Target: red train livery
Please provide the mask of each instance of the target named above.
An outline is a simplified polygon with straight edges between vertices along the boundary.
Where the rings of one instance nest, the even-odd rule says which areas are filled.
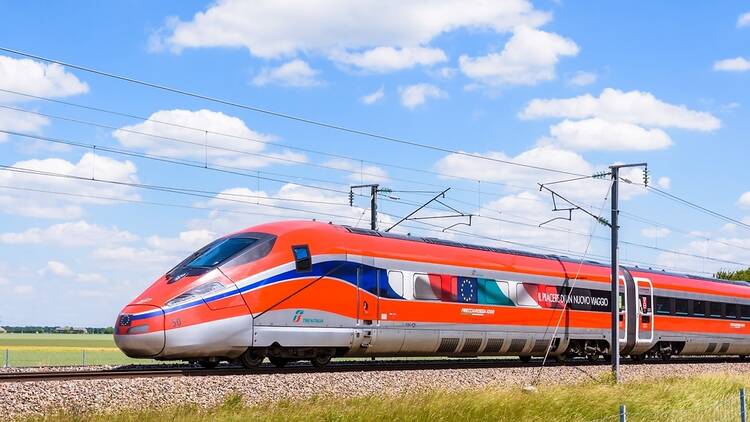
[[[322,367],[334,356],[450,356],[515,355],[524,360],[547,353],[559,359],[574,356],[595,359],[610,352],[610,270],[607,265],[563,257],[466,244],[432,238],[405,236],[316,222],[286,221],[257,226],[220,238],[188,257],[160,278],[122,310],[117,320],[115,342],[130,357],[197,361],[209,368],[224,360],[238,360],[250,368],[267,358],[278,367],[302,358]],[[620,268],[619,349],[637,360],[653,355],[667,360],[672,355],[750,354],[750,288],[748,284],[627,267]]]

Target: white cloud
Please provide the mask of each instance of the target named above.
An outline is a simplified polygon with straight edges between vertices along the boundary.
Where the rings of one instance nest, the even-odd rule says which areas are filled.
[[[184,22],[172,18],[162,34],[163,38],[152,44],[165,46],[175,51],[187,48],[214,47],[245,47],[256,57],[269,58],[289,57],[301,53],[314,53],[329,54],[334,51],[351,50],[384,46],[389,47],[423,47],[440,34],[461,29],[480,29],[506,32],[520,25],[536,27],[550,20],[550,14],[535,10],[530,2],[523,0],[510,0],[499,2],[476,0],[423,0],[390,3],[386,8],[379,0],[368,0],[353,2],[346,0],[312,0],[295,3],[293,7],[286,3],[273,0],[259,0],[251,2],[240,0],[223,0],[213,4],[204,12],[196,13],[190,21]]]
[[[18,285],[13,287],[13,293],[17,294],[22,295],[30,294],[34,292],[34,287],[30,285]]]
[[[739,16],[737,20],[737,27],[739,28],[743,27],[750,26],[750,12],[746,12]]]
[[[50,97],[62,97],[80,94],[88,92],[89,88],[87,84],[81,81],[74,75],[67,72],[63,66],[56,64],[46,64],[28,59],[16,59],[5,56],[0,56],[0,88],[37,96]],[[28,101],[28,97],[20,96],[0,91],[0,102],[8,103]]]
[[[661,227],[651,227],[642,229],[640,233],[643,237],[650,238],[664,238],[671,234],[671,230]]]
[[[412,85],[399,88],[400,96],[401,94],[401,104],[405,107],[412,109],[425,103],[429,99],[440,99],[445,98],[448,96],[446,92],[431,84],[423,83]]]
[[[192,252],[204,246],[219,237],[216,233],[202,229],[182,231],[175,237],[150,236],[146,240],[147,245],[152,248],[169,253],[182,252]]]
[[[130,270],[137,268],[138,272],[149,273],[156,273],[166,271],[186,256],[162,254],[157,250],[146,248],[138,248],[126,246],[116,246],[114,247],[103,247],[93,251],[92,256],[98,263],[111,268]]]
[[[750,191],[742,194],[739,199],[738,202],[739,205],[744,208],[750,208]]]
[[[388,180],[387,172],[380,167],[373,165],[364,165],[350,160],[340,159],[334,159],[325,163],[326,166],[335,168],[349,172],[347,178],[351,181],[361,183],[380,183]]]
[[[74,274],[72,270],[65,264],[61,262],[57,261],[48,261],[46,266],[38,271],[38,274],[42,276],[47,276],[67,278],[72,277]]]
[[[727,71],[742,72],[750,70],[750,60],[743,57],[738,57],[716,61],[713,66],[713,69],[717,71]]]
[[[578,71],[574,74],[568,79],[568,84],[574,86],[578,86],[580,87],[589,85],[595,83],[598,78],[597,74],[593,72]]]
[[[531,191],[538,190],[538,183],[547,183],[565,178],[565,175],[541,172],[537,169],[520,167],[459,154],[449,154],[437,161],[434,166],[435,170],[445,174],[456,174],[466,178],[497,182],[508,183]],[[499,151],[492,151],[484,153],[473,153],[492,159],[513,162],[538,167],[552,168],[577,174],[593,174],[600,170],[604,170],[607,166],[590,164],[578,153],[552,145],[538,145],[515,156],[511,156]],[[610,185],[599,180],[588,179],[570,183],[557,185],[555,190],[565,196],[598,204],[605,195]],[[628,184],[621,184],[620,199],[626,199],[644,193],[644,189]],[[640,178],[625,172],[624,177]]]
[[[81,221],[55,224],[45,228],[31,228],[21,232],[0,233],[0,243],[15,245],[24,244],[51,244],[74,247],[128,242],[135,241],[138,237],[126,231],[120,230],[116,227],[106,227]]]
[[[342,64],[354,66],[364,70],[381,73],[385,73],[407,69],[420,65],[429,66],[449,60],[441,49],[436,48],[416,47],[404,47],[400,48],[388,47],[377,47],[366,51],[357,53],[339,52],[331,56],[333,60]]]
[[[671,188],[671,180],[669,177],[663,176],[657,180],[657,184],[660,188],[664,189],[668,189],[667,190]]]
[[[369,94],[360,97],[360,101],[364,104],[369,105],[376,103],[382,100],[385,95],[383,86],[377,90]]]
[[[105,183],[29,174],[18,172],[5,171],[0,173],[0,185],[18,188],[27,188],[67,193],[80,196],[67,196],[16,190],[0,189],[0,211],[11,214],[21,215],[25,217],[67,219],[80,217],[83,212],[82,204],[95,204],[102,205],[114,203],[110,200],[90,197],[101,196],[110,198],[134,200],[139,198],[133,187]],[[59,158],[37,159],[15,162],[13,167],[44,172],[89,178],[95,175],[97,179],[131,183],[138,183],[136,166],[131,161],[120,161],[104,156],[85,153],[76,164]]]
[[[46,118],[41,116],[9,109],[0,108],[0,130],[4,130],[16,132],[35,134],[41,133],[42,129],[49,124],[49,120]],[[8,134],[0,132],[0,143],[4,142],[8,138]]]
[[[296,59],[274,68],[264,68],[253,80],[254,85],[263,86],[272,84],[290,87],[310,87],[322,85],[322,82],[316,79],[318,71],[310,67],[308,63],[300,59]]]
[[[467,76],[483,84],[491,86],[512,85],[534,85],[540,82],[555,79],[555,67],[560,58],[566,56],[575,56],[579,50],[577,45],[572,41],[556,34],[543,31],[523,26],[516,29],[501,53],[491,53],[485,56],[473,57],[462,55],[459,59],[459,65],[462,72]]]
[[[592,118],[578,121],[565,120],[550,127],[550,141],[575,150],[607,150],[611,151],[632,150],[641,151],[663,149],[668,147],[672,144],[671,137],[661,129],[646,129],[630,123],[612,122],[598,118]]]
[[[266,143],[274,140],[273,136],[257,132],[248,128],[242,119],[222,113],[204,109],[195,111],[179,109],[154,111],[147,121],[133,125],[125,126],[113,132],[113,136],[124,146],[133,149],[143,150],[150,154],[201,161],[208,159],[208,164],[239,167],[251,169],[276,164],[290,164],[289,159],[293,162],[306,162],[306,156],[286,150],[278,153],[265,151]]]
[[[626,92],[606,87],[598,97],[594,97],[589,94],[566,99],[533,99],[519,115],[523,119],[550,118],[556,117],[578,119],[596,117],[614,122],[621,122],[653,127],[659,127],[666,128],[670,127],[693,130],[710,131],[718,129],[721,125],[720,120],[709,113],[691,110],[683,105],[673,105],[657,99],[653,94],[647,92],[635,91]]]

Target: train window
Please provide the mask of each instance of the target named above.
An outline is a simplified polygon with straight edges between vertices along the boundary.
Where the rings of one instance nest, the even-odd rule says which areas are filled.
[[[697,316],[702,316],[700,317],[706,316],[706,303],[705,301],[695,300],[696,301],[691,301],[693,305],[692,314],[692,315]]]
[[[402,298],[404,293],[404,277],[402,271],[388,271],[388,284],[390,288],[387,289],[387,297],[392,298]]]
[[[744,319],[749,319],[750,321],[750,306],[746,305],[741,305],[740,308],[741,314],[741,318]]]
[[[441,287],[438,280],[437,286],[433,287],[431,283],[430,277],[426,274],[414,273],[414,298],[420,300],[440,300],[440,295]]]
[[[259,239],[251,238],[227,238],[217,243],[193,258],[184,266],[190,268],[211,268],[220,264],[246,248],[256,243]]]
[[[671,313],[671,302],[669,298],[656,296],[655,299],[655,309],[657,314],[667,315]]]
[[[717,302],[710,302],[709,305],[709,313],[711,317],[721,317],[722,315],[722,304]]]
[[[686,299],[675,299],[675,314],[678,315],[688,315],[688,300]]]
[[[296,245],[292,247],[293,255],[295,260],[296,270],[300,272],[308,272],[312,270],[312,263],[311,256],[308,245]]]
[[[729,318],[733,319],[737,318],[737,305],[735,304],[726,304],[725,307],[725,313],[727,318]]]

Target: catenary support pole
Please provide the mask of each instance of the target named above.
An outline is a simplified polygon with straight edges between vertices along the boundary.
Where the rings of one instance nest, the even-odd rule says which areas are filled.
[[[619,415],[619,421],[622,422],[626,422],[627,420],[627,415],[626,406],[625,404],[621,404],[620,406]]]
[[[377,198],[379,185],[375,184],[371,186],[371,230],[377,230]]]
[[[611,345],[610,349],[612,370],[615,382],[619,382],[620,357],[619,338],[619,314],[620,310],[619,295],[619,272],[618,253],[619,247],[618,243],[619,219],[619,191],[620,169],[630,167],[642,167],[646,168],[644,175],[647,175],[647,163],[636,163],[634,164],[622,164],[610,166],[612,183],[611,194],[611,301]],[[622,303],[623,309],[627,309],[627,303]],[[644,177],[644,185],[646,182],[646,177]],[[625,182],[630,182],[626,178]],[[626,314],[623,318],[627,318]]]
[[[611,331],[610,350],[612,370],[615,382],[619,382],[619,365],[620,361],[619,338],[619,305],[618,301],[619,297],[618,289],[619,285],[618,248],[618,193],[619,167],[613,166],[611,169],[612,184],[611,193],[611,301]]]

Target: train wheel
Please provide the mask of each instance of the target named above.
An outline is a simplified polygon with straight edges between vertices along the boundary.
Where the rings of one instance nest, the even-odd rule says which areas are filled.
[[[635,363],[641,363],[645,361],[645,354],[631,354],[630,357]]]
[[[219,363],[218,361],[204,360],[199,360],[198,363],[200,366],[206,369],[213,369],[217,367]]]
[[[747,356],[745,355],[739,355],[739,359],[743,361],[745,360]]]
[[[247,369],[252,369],[258,366],[262,362],[264,358],[263,354],[260,353],[254,350],[248,349],[241,355],[240,360],[241,364]]]
[[[288,359],[279,357],[269,357],[269,360],[272,364],[278,368],[283,368],[289,361]]]
[[[592,354],[586,356],[588,361],[592,363],[594,363],[598,361],[600,356],[598,355]]]
[[[665,354],[660,354],[660,356],[663,362],[668,362],[671,358],[671,354],[663,353]]]
[[[318,368],[326,366],[331,360],[332,356],[331,355],[326,353],[321,353],[323,354],[318,354],[313,358],[310,360],[312,365],[313,366]]]
[[[523,355],[518,357],[523,363],[529,363],[531,360],[531,356],[527,355]]]

